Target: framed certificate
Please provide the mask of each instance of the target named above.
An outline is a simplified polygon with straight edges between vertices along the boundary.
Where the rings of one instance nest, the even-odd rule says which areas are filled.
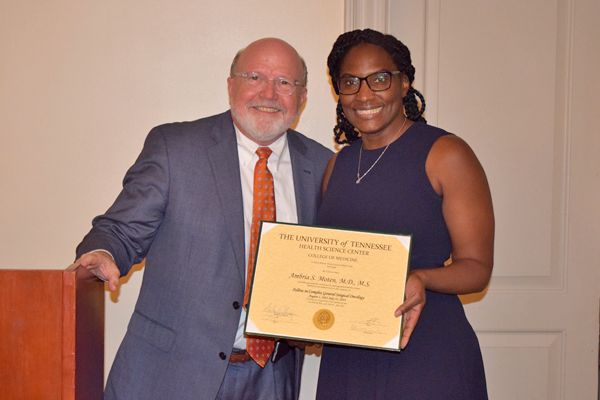
[[[283,338],[400,351],[403,317],[396,318],[393,313],[404,300],[409,266],[411,236],[384,234],[271,222],[262,222],[257,255],[244,333],[250,335]]]

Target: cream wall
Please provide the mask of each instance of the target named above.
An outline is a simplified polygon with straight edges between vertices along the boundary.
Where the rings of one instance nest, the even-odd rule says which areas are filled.
[[[153,126],[165,122],[196,119],[226,110],[228,106],[226,83],[231,60],[235,52],[257,38],[272,36],[282,38],[294,46],[306,60],[309,71],[308,100],[297,129],[333,149],[332,128],[335,122],[335,105],[328,79],[325,61],[335,39],[344,29],[344,0],[230,0],[126,1],[54,0],[2,0],[0,11],[0,268],[63,269],[72,262],[76,245],[89,229],[92,218],[106,210],[119,192],[124,173],[137,157],[147,133]],[[117,294],[107,295],[106,366],[108,371],[132,311],[143,272],[137,272],[125,280]]]

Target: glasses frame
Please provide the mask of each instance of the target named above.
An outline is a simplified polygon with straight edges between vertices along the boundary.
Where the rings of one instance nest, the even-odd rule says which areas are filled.
[[[273,81],[284,80],[292,82],[293,80],[293,90],[289,93],[281,93],[277,90],[277,86],[275,83],[274,88],[277,93],[281,95],[292,95],[298,86],[305,86],[300,81],[294,80],[289,79],[284,77],[272,78],[268,78],[264,75],[256,72],[245,72],[243,73],[233,73],[232,77],[240,77],[244,78],[247,87],[251,90],[258,92],[262,91],[266,86],[268,81]],[[263,87],[258,90],[257,91],[255,87],[251,87],[247,80],[253,76],[263,77],[266,79]]]
[[[369,76],[363,77],[352,76],[340,77],[336,82],[339,94],[342,95],[353,95],[359,92],[361,88],[363,80],[366,83],[370,90],[374,92],[378,92],[388,90],[391,86],[392,82],[391,78],[395,75],[401,73],[401,71],[379,71],[368,75]],[[373,76],[379,74],[386,74],[390,76],[389,86],[384,89],[373,89],[370,84],[368,79]],[[340,86],[340,81],[343,79],[347,79],[352,78],[358,79],[359,83],[355,92],[349,93],[342,93]]]

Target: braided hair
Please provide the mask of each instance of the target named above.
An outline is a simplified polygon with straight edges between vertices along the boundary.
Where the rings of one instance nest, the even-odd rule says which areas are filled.
[[[335,91],[339,96],[339,90],[336,83],[340,77],[340,67],[350,49],[357,45],[365,43],[379,46],[389,54],[399,71],[408,77],[410,85],[409,89],[403,100],[406,115],[409,120],[427,123],[423,115],[425,108],[425,100],[421,93],[412,87],[415,71],[411,61],[410,51],[405,45],[393,36],[369,29],[351,31],[340,35],[334,44],[327,60],[330,75]],[[359,137],[359,133],[344,115],[341,103],[338,99],[337,110],[337,123],[334,128],[335,140],[338,144],[352,143]]]

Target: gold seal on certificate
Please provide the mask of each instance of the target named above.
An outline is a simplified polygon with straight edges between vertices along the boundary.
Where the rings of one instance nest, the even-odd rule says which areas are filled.
[[[255,267],[244,333],[251,335],[330,343],[399,351],[403,317],[395,318],[394,311],[404,300],[404,293],[408,270],[411,236],[386,234],[271,222],[262,222]]]
[[[326,309],[322,309],[317,311],[313,317],[313,323],[318,329],[325,330],[330,329],[333,324],[336,321],[332,312]]]

